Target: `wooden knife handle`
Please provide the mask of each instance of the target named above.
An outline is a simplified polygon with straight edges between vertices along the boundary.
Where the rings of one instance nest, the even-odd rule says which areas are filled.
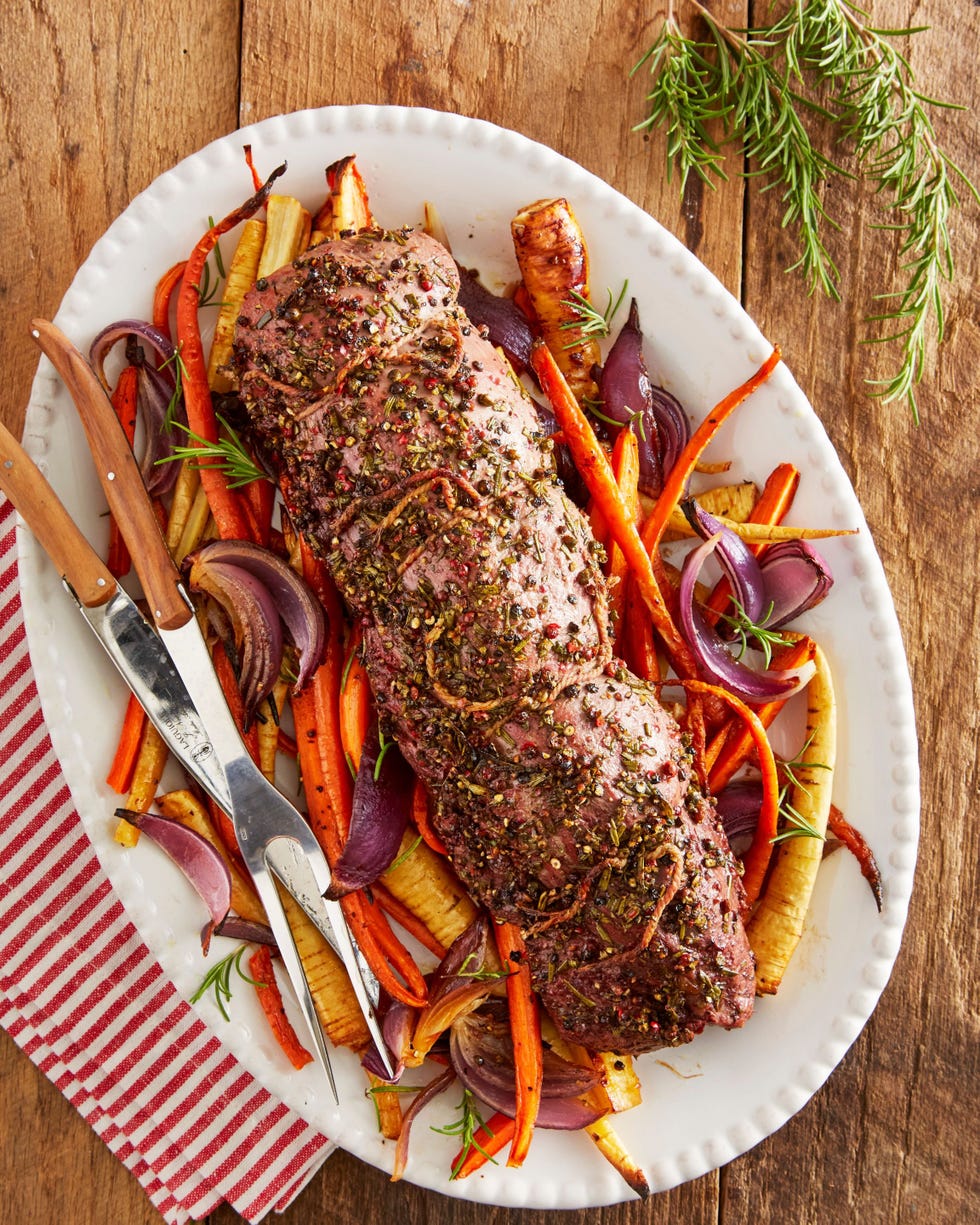
[[[173,629],[185,624],[193,615],[178,590],[179,575],[169,553],[131,448],[103,386],[80,352],[53,324],[36,318],[31,324],[32,336],[63,379],[79,413],[109,506],[126,541],[153,619],[161,629]]]
[[[22,516],[62,576],[68,580],[81,603],[87,607],[96,607],[106,602],[117,590],[117,582],[82,534],[42,474],[12,434],[0,422],[0,487]]]

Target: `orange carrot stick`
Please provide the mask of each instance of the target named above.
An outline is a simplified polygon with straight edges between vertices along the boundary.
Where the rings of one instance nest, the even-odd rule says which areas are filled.
[[[519,927],[510,923],[500,923],[492,925],[501,962],[510,972],[506,980],[506,987],[514,1052],[516,1101],[515,1130],[507,1165],[513,1167],[522,1165],[527,1155],[540,1103],[543,1077],[543,1056],[538,1001],[532,989],[530,971],[526,961],[525,947]]]
[[[782,356],[777,346],[759,369],[746,381],[723,398],[704,419],[694,433],[665,480],[664,486],[644,526],[643,543],[649,553],[658,548],[671,515],[678,505],[702,452],[734,410],[750,395],[769,378]]]
[[[630,577],[628,583],[623,651],[630,670],[644,680],[653,681],[660,679],[660,668],[653,631],[653,625],[641,596],[637,591],[634,579]]]
[[[452,1179],[462,1179],[475,1172],[492,1159],[513,1139],[516,1129],[516,1120],[498,1112],[477,1129],[468,1148],[457,1153],[452,1165]]]
[[[324,607],[327,617],[327,639],[324,661],[314,674],[306,692],[312,697],[314,738],[320,755],[323,785],[328,789],[338,848],[345,842],[350,819],[352,799],[352,786],[340,729],[339,699],[344,666],[343,627],[343,611],[339,595],[326,569],[312,553],[304,540],[300,544],[303,575]],[[329,859],[332,852],[325,846]]]
[[[313,1061],[313,1055],[303,1046],[285,1012],[281,993],[275,978],[270,949],[264,945],[258,948],[249,959],[249,972],[256,985],[255,989],[264,1013],[277,1040],[293,1067],[298,1070]]]
[[[829,830],[851,853],[857,860],[862,874],[870,885],[879,913],[882,908],[883,900],[881,874],[872,850],[860,831],[848,822],[839,808],[831,803],[828,819]]]
[[[617,436],[612,455],[612,469],[627,509],[635,523],[639,520],[640,506],[638,487],[639,473],[638,442],[631,428],[623,428]],[[610,581],[609,611],[617,642],[617,653],[621,653],[625,635],[624,625],[629,568],[625,555],[617,543],[611,542],[606,574]]]
[[[387,915],[398,923],[427,949],[441,959],[445,956],[447,949],[432,933],[429,929],[401,900],[397,898],[378,880],[371,885],[371,893],[378,905]]]
[[[367,674],[361,659],[361,648],[362,636],[361,627],[357,624],[351,637],[339,698],[339,732],[345,756],[350,760],[354,773],[358,771],[363,745],[371,723],[371,692]]]
[[[445,856],[447,852],[447,848],[434,829],[430,821],[427,792],[420,780],[416,779],[413,795],[412,814],[412,820],[422,837],[426,845],[437,854]]]
[[[642,542],[635,523],[619,489],[605,454],[586,416],[580,407],[546,345],[538,340],[532,348],[531,364],[563,431],[577,468],[592,496],[604,515],[612,537],[623,551],[639,591],[651,615],[655,629],[665,644],[680,675],[695,676],[696,670],[692,654],[670,616],[656,579],[649,555]]]
[[[395,936],[380,908],[370,904],[362,892],[355,892],[344,897],[341,902],[348,925],[362,953],[384,989],[394,998],[410,1007],[421,1008],[427,1002],[427,987],[421,972],[408,951]]]
[[[337,691],[329,674],[331,665],[323,664],[303,692],[291,698],[296,732],[298,757],[311,827],[331,864],[335,863],[343,848],[350,817],[351,780],[346,764],[335,752],[324,751],[328,739],[318,721],[319,704],[315,691],[319,681],[322,689],[335,696]],[[340,900],[345,915],[366,959],[381,983],[392,996],[412,1006],[420,1006],[426,999],[425,983],[409,953],[397,939],[379,908],[371,907],[362,893],[356,892]],[[392,969],[404,978],[404,985]],[[331,767],[329,777],[324,763]]]
[[[152,321],[155,327],[169,339],[171,335],[169,323],[170,303],[174,292],[182,279],[186,265],[186,261],[181,261],[169,269],[158,281],[154,295],[152,311]]]
[[[779,785],[776,761],[764,727],[755,712],[740,699],[719,686],[696,680],[683,679],[679,680],[672,679],[661,684],[678,684],[691,691],[710,694],[729,705],[745,723],[757,753],[762,778],[763,796],[759,819],[751,846],[743,857],[745,898],[745,913],[759,897],[773,850],[773,840],[776,836],[779,804]]]
[[[127,794],[130,789],[135,766],[147,717],[142,707],[134,695],[130,694],[124,718],[122,730],[111,767],[105,781],[118,795]]]

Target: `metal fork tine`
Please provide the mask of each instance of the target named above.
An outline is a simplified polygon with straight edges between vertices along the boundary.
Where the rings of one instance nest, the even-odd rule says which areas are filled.
[[[381,987],[348,929],[340,904],[322,897],[329,882],[329,869],[319,847],[308,848],[288,835],[270,840],[265,849],[265,860],[268,867],[326,939],[345,965],[350,981],[370,1034],[389,1076],[394,1078],[395,1073],[377,1014]]]
[[[253,871],[253,879],[278,945],[279,951],[298,996],[298,1002],[313,1041],[315,1054],[328,1079],[335,1101],[339,1105],[340,1100],[324,1034],[319,1020],[296,944],[272,876],[266,871]]]

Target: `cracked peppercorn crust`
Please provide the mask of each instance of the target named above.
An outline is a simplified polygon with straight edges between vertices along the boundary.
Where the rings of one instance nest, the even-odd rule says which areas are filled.
[[[234,355],[254,437],[275,466],[295,524],[328,563],[349,608],[364,624],[365,662],[380,713],[434,800],[434,823],[465,886],[496,918],[520,924],[535,985],[562,1034],[591,1048],[633,1053],[687,1041],[708,1024],[739,1027],[753,1010],[753,962],[739,914],[742,891],[737,869],[713,806],[699,792],[679,729],[652,692],[612,656],[602,558],[585,518],[565,496],[535,407],[457,304],[458,272],[448,252],[422,233],[369,231],[316,248],[258,285],[242,304]]]

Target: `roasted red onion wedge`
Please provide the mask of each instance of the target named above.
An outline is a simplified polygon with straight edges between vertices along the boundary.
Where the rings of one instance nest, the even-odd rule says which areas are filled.
[[[202,547],[186,558],[184,565],[190,589],[210,595],[228,620],[239,657],[240,685],[249,721],[262,701],[268,696],[280,675],[283,647],[283,623],[300,655],[296,691],[302,688],[322,659],[326,635],[323,609],[303,580],[273,553],[251,542],[218,540]],[[219,633],[226,631],[220,616],[214,620]]]
[[[504,350],[513,365],[520,370],[529,365],[533,335],[527,319],[512,299],[496,295],[484,287],[474,275],[460,266],[460,286],[458,300],[470,320],[478,326],[486,326],[490,343]]]
[[[679,612],[683,634],[703,671],[716,683],[723,685],[745,701],[757,703],[787,698],[803,689],[815,673],[815,664],[810,660],[797,670],[757,672],[733,657],[714,628],[708,624],[696,601],[695,588],[702,565],[718,545],[722,533],[717,533],[693,550],[685,559],[678,594]]]
[[[183,872],[204,901],[211,916],[201,933],[202,951],[207,954],[211,938],[216,926],[226,918],[231,905],[231,877],[227,866],[218,851],[203,837],[175,820],[157,814],[118,808],[115,815],[128,821],[161,847]]]
[[[361,1059],[362,1066],[370,1073],[381,1080],[397,1082],[404,1071],[406,1055],[410,1052],[411,1037],[418,1013],[417,1009],[393,999],[384,992],[381,1013],[382,1035],[395,1070],[395,1076],[391,1077],[374,1043],[368,1047]]]
[[[450,1056],[453,1067],[463,1083],[475,1094],[495,1110],[513,1117],[515,1112],[514,1055],[505,1006],[491,1003],[453,1023],[450,1040]],[[578,1130],[596,1121],[603,1114],[601,1110],[578,1097],[597,1085],[599,1078],[594,1070],[574,1065],[545,1047],[542,1095],[536,1126],[556,1130]]]
[[[735,780],[715,795],[715,803],[733,853],[740,857],[751,844],[757,826],[763,798],[762,782],[757,779]]]
[[[259,705],[271,692],[280,674],[283,646],[282,630],[279,611],[271,593],[255,576],[239,566],[210,557],[207,546],[188,557],[188,582],[192,591],[205,593],[216,601],[230,620],[239,660],[239,681],[248,722],[252,718]]]
[[[194,553],[194,559],[206,565],[216,562],[232,565],[252,575],[270,594],[292,641],[299,653],[299,665],[295,691],[299,693],[322,660],[326,636],[324,609],[303,579],[273,552],[249,541],[216,540]]]
[[[177,464],[167,462],[173,455],[173,433],[167,422],[175,392],[173,380],[144,361],[137,361],[138,378],[137,405],[139,419],[143,434],[143,446],[140,461],[140,472],[148,493],[153,497],[168,493],[175,484],[179,469]],[[185,425],[187,415],[183,410],[183,400],[179,396],[174,406],[173,420]]]
[[[451,1066],[441,1073],[415,1097],[403,1117],[402,1126],[396,1146],[391,1181],[399,1181],[403,1175],[407,1163],[410,1135],[413,1123],[423,1108],[449,1087],[457,1076]]]
[[[252,944],[264,944],[278,952],[278,947],[275,937],[270,927],[264,923],[252,920],[248,920],[234,914],[229,914],[214,927],[213,934],[235,940],[242,941]]]
[[[108,387],[105,371],[105,360],[112,348],[123,340],[126,345],[126,361],[138,369],[137,414],[143,441],[140,469],[146,488],[153,497],[169,492],[177,478],[177,465],[164,462],[172,457],[174,441],[171,423],[187,424],[182,396],[177,394],[176,350],[171,340],[150,323],[135,319],[124,319],[110,324],[97,335],[90,348],[90,360],[104,386]],[[154,357],[148,358],[144,345],[148,346]]]
[[[339,859],[332,869],[332,881],[326,896],[336,899],[372,883],[391,865],[395,858],[410,817],[414,776],[394,742],[380,740],[380,734],[376,729],[364,742],[354,788],[351,819],[347,841]]]
[[[833,577],[827,562],[807,540],[798,539],[779,542],[768,549],[761,559],[761,569],[767,599],[772,608],[766,624],[767,628],[777,628],[787,624],[822,601],[833,586]]]
[[[412,1039],[413,1058],[420,1059],[431,1049],[436,1040],[467,1012],[473,1011],[492,990],[499,976],[487,971],[485,965],[488,940],[488,920],[482,913],[451,945],[443,960],[429,978],[429,993],[427,1005],[418,1016]]]
[[[690,435],[690,425],[680,404],[668,391],[651,383],[643,355],[643,339],[636,300],[632,299],[628,316],[597,377],[605,415],[624,426],[633,422],[639,445],[640,490],[654,498],[660,493],[665,475],[671,470]]]
[[[717,536],[715,555],[731,583],[733,596],[749,620],[756,622],[761,618],[766,608],[762,570],[756,557],[738,535],[698,505],[694,498],[682,500],[681,508],[695,533],[704,541]]]
[[[104,385],[108,386],[104,368],[105,360],[111,349],[119,342],[134,336],[149,345],[158,357],[157,368],[172,367],[175,360],[175,347],[170,339],[150,323],[136,319],[123,319],[110,324],[101,330],[92,342],[89,353],[90,361]],[[171,376],[171,383],[175,382],[175,376]]]

